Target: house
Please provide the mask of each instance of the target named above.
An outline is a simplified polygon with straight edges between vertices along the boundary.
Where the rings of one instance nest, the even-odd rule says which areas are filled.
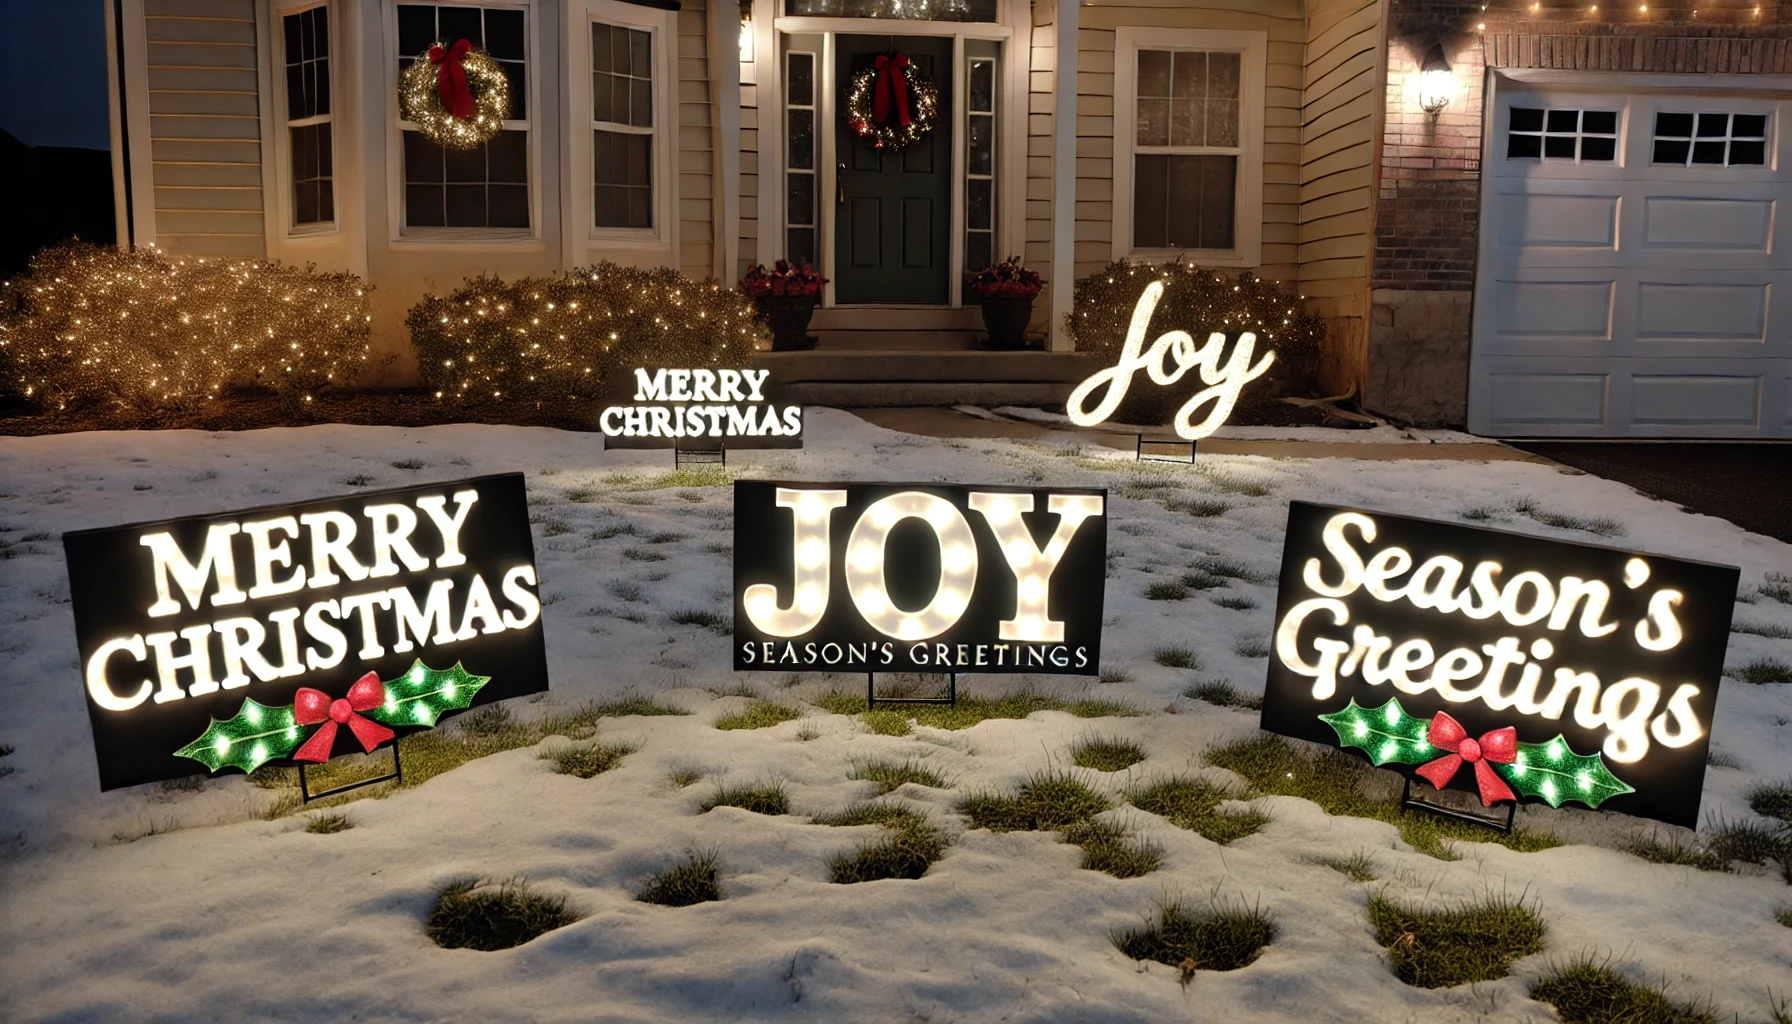
[[[373,283],[375,337],[392,354],[407,354],[402,314],[419,297],[475,274],[536,275],[613,259],[731,281],[754,262],[809,258],[830,278],[815,324],[823,347],[804,356],[818,378],[864,384],[1002,380],[1056,394],[1082,370],[1062,329],[1074,281],[1117,259],[1185,258],[1285,282],[1329,322],[1322,385],[1402,420],[1463,424],[1492,435],[1792,437],[1789,218],[1775,215],[1792,163],[1777,127],[1792,91],[1783,6],[1621,11],[1552,2],[1424,0],[622,0],[109,0],[119,239],[184,254],[264,257],[354,271]],[[441,150],[400,118],[398,76],[432,44],[464,38],[488,52],[511,76],[512,115],[496,138],[469,154]],[[856,77],[898,53],[937,87],[932,129],[905,149],[876,151],[847,129],[848,91]],[[1044,353],[969,353],[977,318],[962,289],[963,272],[1016,253],[1048,278],[1031,325]]]

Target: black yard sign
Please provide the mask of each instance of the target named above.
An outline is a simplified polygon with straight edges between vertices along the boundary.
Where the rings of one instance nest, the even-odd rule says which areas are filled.
[[[1106,554],[1106,492],[1100,489],[987,487],[929,484],[829,484],[740,481],[735,484],[734,663],[737,670],[995,673],[1021,672],[1090,675],[1098,673]]]
[[[1434,786],[1475,792],[1486,806],[1517,800],[1577,804],[1696,827],[1710,733],[1739,573],[1737,568],[1441,522],[1296,502],[1290,508],[1262,728],[1285,735],[1343,747]]]
[[[435,725],[441,714],[548,688],[548,677],[523,476],[508,474],[309,502],[68,533],[64,537],[82,671],[103,790],[233,767],[248,772],[262,764],[324,762],[333,751],[371,750],[402,732]]]

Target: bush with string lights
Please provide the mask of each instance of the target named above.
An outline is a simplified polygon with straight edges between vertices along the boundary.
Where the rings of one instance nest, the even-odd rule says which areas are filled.
[[[271,388],[294,412],[303,409],[322,389],[351,386],[372,363],[366,283],[351,273],[328,273],[261,260],[164,256],[149,248],[128,251],[92,243],[70,242],[42,249],[31,258],[29,272],[0,284],[0,398],[46,411],[142,412],[189,408],[225,397],[233,387]]]
[[[410,310],[407,318],[423,384],[441,399],[473,403],[521,404],[548,410],[599,398],[606,381],[637,366],[691,367],[744,365],[758,340],[752,301],[740,291],[711,281],[697,282],[670,268],[629,268],[607,262],[557,276],[506,281],[493,277],[474,277],[447,296],[428,295]]]
[[[1117,362],[1139,299],[1150,282],[1161,281],[1165,286],[1142,342],[1147,351],[1159,335],[1174,330],[1187,331],[1199,346],[1214,332],[1224,333],[1231,343],[1247,330],[1257,335],[1257,351],[1272,350],[1277,358],[1268,375],[1274,386],[1249,385],[1244,389],[1235,419],[1260,415],[1266,403],[1281,395],[1309,390],[1316,376],[1326,325],[1299,297],[1248,272],[1221,274],[1178,259],[1162,264],[1115,262],[1074,283],[1073,308],[1066,325],[1077,351],[1095,354],[1108,366]],[[1192,370],[1172,386],[1133,386],[1113,419],[1120,422],[1147,424],[1165,422],[1202,384],[1198,371]]]

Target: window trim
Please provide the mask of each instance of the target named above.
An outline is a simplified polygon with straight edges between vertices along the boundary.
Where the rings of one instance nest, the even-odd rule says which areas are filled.
[[[337,11],[330,0],[289,0],[285,3],[276,3],[272,10],[271,106],[278,116],[271,135],[278,237],[284,240],[308,239],[341,234],[342,229],[342,207],[339,171],[340,134],[336,129],[343,125],[343,106],[337,69],[342,43],[342,32]],[[330,85],[331,113],[292,121],[288,119],[284,18],[319,8],[325,9],[330,50],[326,67]],[[295,223],[296,210],[293,199],[293,187],[291,129],[320,123],[331,124],[332,220],[302,224]]]
[[[577,42],[567,47],[566,61],[569,86],[565,172],[567,182],[564,227],[572,265],[583,265],[605,250],[675,254],[678,237],[677,158],[678,114],[676,68],[676,13],[615,0],[571,0],[567,5],[568,37]],[[654,109],[651,180],[653,193],[653,228],[596,227],[593,208],[594,171],[591,134],[593,130],[591,26],[596,23],[648,31],[652,36]]]
[[[406,227],[404,215],[404,174],[403,133],[410,123],[402,120],[398,102],[399,80],[403,67],[396,53],[399,37],[396,8],[401,0],[383,0],[384,37],[378,43],[385,93],[387,150],[386,177],[390,249],[444,249],[456,251],[482,251],[537,250],[543,247],[543,199],[541,137],[546,123],[542,117],[539,65],[545,58],[534,0],[416,0],[427,5],[469,7],[522,11],[524,15],[526,103],[532,117],[526,121],[505,121],[504,131],[519,128],[528,134],[526,149],[530,218],[530,228]]]
[[[1181,255],[1209,266],[1256,268],[1261,267],[1263,226],[1263,168],[1267,31],[1120,27],[1116,33],[1115,68],[1115,140],[1113,178],[1112,248],[1115,258],[1168,259]],[[1238,177],[1235,198],[1234,248],[1226,250],[1202,249],[1138,248],[1133,245],[1132,205],[1137,126],[1137,53],[1142,49],[1167,50],[1230,51],[1241,54],[1240,82]]]

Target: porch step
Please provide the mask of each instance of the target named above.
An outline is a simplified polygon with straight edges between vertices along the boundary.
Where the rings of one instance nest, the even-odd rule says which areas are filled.
[[[878,352],[935,352],[972,350],[976,349],[984,334],[981,330],[827,330],[813,331],[817,340],[817,350],[827,351]]]
[[[762,353],[755,357],[756,366],[773,369],[774,379],[786,383],[790,399],[804,404],[840,407],[893,406],[1006,405],[1038,406],[1062,404],[1076,384],[1100,365],[1086,355],[1069,353],[960,351],[908,352],[835,351],[819,349],[805,352]]]
[[[809,328],[817,340],[817,350],[837,352],[933,352],[966,351],[976,348],[984,334],[979,308],[972,307],[866,306],[854,305],[817,309]]]

